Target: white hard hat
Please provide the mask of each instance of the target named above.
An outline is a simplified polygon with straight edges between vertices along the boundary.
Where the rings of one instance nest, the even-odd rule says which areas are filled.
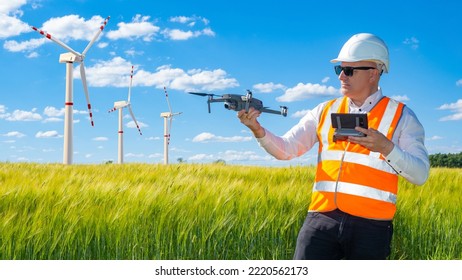
[[[388,73],[389,69],[389,54],[388,49],[384,41],[378,37],[372,34],[366,33],[358,33],[360,34],[353,35],[343,46],[339,53],[338,57],[330,61],[333,63],[342,62],[372,61],[382,64],[381,65],[384,72]]]

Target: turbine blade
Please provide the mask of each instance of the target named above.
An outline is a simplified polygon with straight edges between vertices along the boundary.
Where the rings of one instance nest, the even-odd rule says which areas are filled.
[[[108,113],[111,113],[117,110],[117,108],[113,107],[115,108],[111,108],[109,111],[108,109]]]
[[[87,103],[89,114],[91,125],[94,126],[94,122],[93,122],[91,106],[89,98],[89,94],[87,84],[85,70],[84,64],[83,60],[80,64],[80,73],[83,86]]]
[[[102,25],[101,25],[99,29],[93,38],[86,47],[84,51],[82,52],[82,56],[85,56],[88,51],[94,43],[98,38],[104,29],[107,23],[110,18],[110,16],[108,16],[104,21]]]
[[[132,84],[133,78],[134,67],[133,64],[131,70],[130,81],[128,95],[128,103],[130,103],[131,91]]]
[[[168,96],[168,93],[165,86],[164,85],[164,90],[165,94],[169,109],[170,114],[172,114],[172,111]]]
[[[136,125],[137,128],[140,134],[141,136],[142,134],[142,133],[138,124],[136,120],[130,105],[128,105],[128,108],[131,116]]]
[[[57,38],[54,37],[50,34],[45,31],[44,31],[32,26],[32,29],[36,31],[48,39],[56,43],[67,50],[79,57],[81,56],[81,54],[74,50],[64,43]]]

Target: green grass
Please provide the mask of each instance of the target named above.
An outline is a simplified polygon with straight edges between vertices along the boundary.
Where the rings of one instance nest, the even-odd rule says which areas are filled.
[[[0,163],[0,259],[138,259],[291,259],[298,231],[305,217],[315,172],[314,167],[290,167],[278,168],[246,166],[176,164],[167,166],[142,164],[106,165],[80,165],[66,166],[58,164]],[[417,187],[401,181],[392,255],[392,259],[462,259],[461,216],[459,210],[461,203],[462,177],[460,169],[432,169],[430,178],[426,185]]]

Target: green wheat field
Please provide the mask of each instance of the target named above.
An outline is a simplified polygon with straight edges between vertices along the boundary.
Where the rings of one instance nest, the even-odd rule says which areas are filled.
[[[74,165],[19,163],[0,163],[0,260],[131,260],[283,260],[292,258],[298,231],[306,215],[315,171],[313,166],[273,167],[238,166],[221,164],[175,164],[171,165],[129,164]],[[424,186],[414,186],[401,179],[399,192],[398,211],[395,217],[391,259],[404,259],[419,260],[436,259],[441,260],[462,259],[462,169],[433,168],[429,179]]]

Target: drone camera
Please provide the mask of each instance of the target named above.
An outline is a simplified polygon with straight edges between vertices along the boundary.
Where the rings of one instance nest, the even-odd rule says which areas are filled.
[[[236,108],[236,106],[232,104],[228,103],[225,103],[224,106],[226,109],[231,110],[235,110]]]

